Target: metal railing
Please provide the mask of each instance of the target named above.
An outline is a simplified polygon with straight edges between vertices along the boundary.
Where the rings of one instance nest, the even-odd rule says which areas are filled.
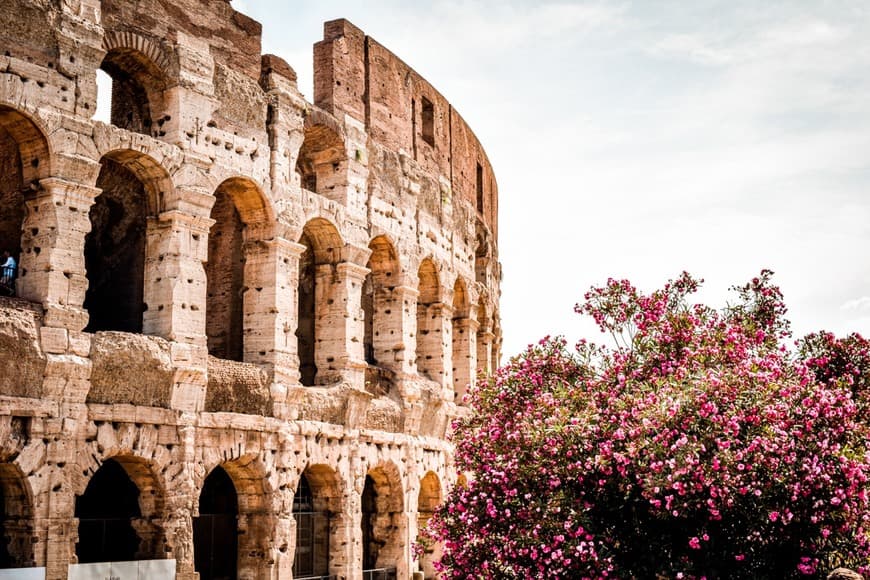
[[[0,295],[5,296],[15,296],[15,281],[17,273],[17,267],[0,266]]]
[[[396,580],[397,576],[397,568],[382,568],[378,569],[363,570],[363,580]]]
[[[329,545],[330,533],[330,516],[328,512],[314,511],[300,511],[294,510],[293,515],[296,520],[297,528],[297,543],[293,566],[293,577],[300,580],[336,580],[333,575],[328,574]]]

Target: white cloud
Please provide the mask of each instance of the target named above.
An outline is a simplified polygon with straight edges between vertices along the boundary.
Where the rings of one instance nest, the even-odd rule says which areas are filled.
[[[861,297],[847,301],[840,306],[841,310],[851,311],[866,312],[870,311],[870,296],[861,296]]]

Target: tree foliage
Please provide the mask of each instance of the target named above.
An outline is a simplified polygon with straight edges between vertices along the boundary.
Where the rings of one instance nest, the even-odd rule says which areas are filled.
[[[857,334],[840,341],[825,332],[808,336],[795,351],[783,346],[790,333],[781,293],[766,270],[747,285],[735,288],[737,300],[720,310],[688,302],[700,283],[685,273],[659,290],[645,295],[623,279],[589,291],[577,312],[591,316],[616,342],[612,348],[581,342],[572,350],[561,339],[545,339],[478,384],[468,395],[469,414],[456,424],[456,466],[471,475],[467,485],[453,489],[425,532],[443,546],[442,571],[450,578],[602,578],[782,578],[815,575],[842,565],[866,570],[870,553],[868,537],[870,457],[868,453],[867,387],[870,368],[869,344]]]

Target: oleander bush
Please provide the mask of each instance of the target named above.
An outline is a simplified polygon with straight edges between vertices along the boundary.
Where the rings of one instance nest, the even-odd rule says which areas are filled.
[[[870,348],[858,334],[840,340],[822,331],[792,344],[782,295],[766,270],[745,286],[737,287],[734,302],[718,310],[688,301],[701,282],[685,273],[659,290],[645,295],[623,279],[591,290],[576,310],[593,318],[614,343],[607,347],[582,342],[570,349],[563,339],[545,339],[472,388],[467,399],[471,413],[456,424],[456,467],[470,475],[467,485],[454,488],[427,527],[425,541],[442,543],[441,572],[447,578],[767,578],[814,577],[841,565],[867,572],[870,555],[868,487],[870,474],[868,395]]]

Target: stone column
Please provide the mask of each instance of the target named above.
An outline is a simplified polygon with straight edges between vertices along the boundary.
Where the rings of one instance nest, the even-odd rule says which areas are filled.
[[[174,341],[206,348],[205,320],[207,283],[203,263],[207,258],[209,230],[214,221],[209,218],[195,216],[179,210],[170,210],[162,213],[157,218],[149,218],[147,228],[144,285],[144,301],[147,307],[143,317],[143,333],[162,337]]]
[[[435,303],[424,307],[426,312],[419,312],[417,317],[418,349],[416,353],[417,368],[419,373],[442,385],[452,395],[452,370],[449,363],[451,359],[451,320],[452,308],[442,303]]]
[[[318,384],[327,384],[343,380],[353,385],[363,385],[365,364],[363,348],[363,316],[361,304],[362,286],[369,269],[352,262],[342,262],[336,265],[323,264],[316,267],[316,294],[315,298],[316,336],[315,358]]]
[[[373,342],[377,364],[400,374],[410,374],[414,372],[414,358],[406,351],[414,346],[417,325],[416,312],[417,289],[405,286],[398,286],[393,288],[376,288],[374,309],[376,313]]]
[[[23,226],[21,262],[19,270],[18,293],[22,298],[41,303],[45,309],[44,326],[58,327],[80,332],[87,324],[88,316],[83,306],[88,283],[85,270],[84,251],[85,237],[91,228],[89,211],[100,189],[56,178],[46,178],[39,183],[41,187],[34,197],[26,201],[27,211]]]
[[[477,336],[477,349],[476,354],[477,370],[481,371],[484,376],[490,375],[493,369],[491,365],[492,363],[492,355],[494,334],[491,331],[491,326],[489,321],[481,321]]]
[[[245,246],[244,340],[244,360],[264,367],[270,373],[272,382],[286,385],[297,384],[300,378],[296,336],[297,323],[299,260],[306,247],[280,238],[270,240],[249,242]]]
[[[459,404],[469,385],[475,381],[476,375],[476,340],[477,322],[470,318],[455,318],[452,325],[453,337],[452,359],[454,395],[454,401]]]

